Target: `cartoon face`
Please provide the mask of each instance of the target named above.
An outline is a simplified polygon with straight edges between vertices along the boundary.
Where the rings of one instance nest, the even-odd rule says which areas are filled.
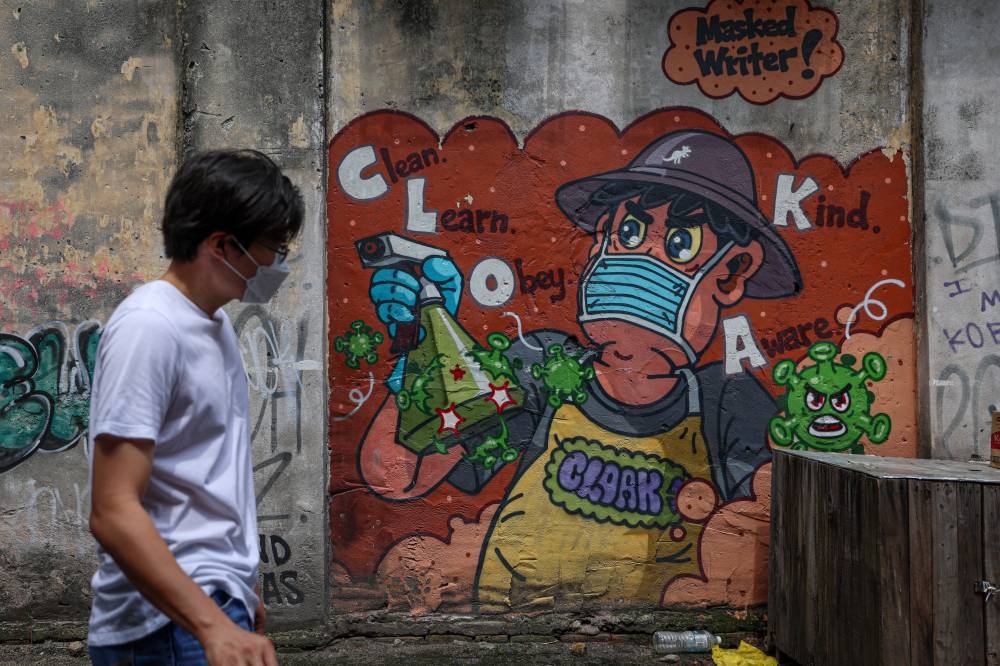
[[[733,245],[719,238],[709,226],[705,207],[686,199],[686,205],[667,203],[651,208],[642,209],[637,196],[622,202],[611,212],[602,228],[597,231],[580,294],[580,321],[587,336],[621,361],[635,360],[677,367],[691,364],[709,344],[716,331],[721,308],[737,302],[742,296],[744,282],[756,269],[763,252],[754,241],[746,248]]]
[[[871,418],[870,409],[873,397],[866,384],[868,380],[879,381],[885,376],[886,366],[883,357],[874,352],[865,355],[860,371],[853,368],[855,357],[843,354],[840,364],[833,360],[839,350],[833,343],[819,341],[810,348],[808,357],[818,362],[795,374],[795,362],[783,359],[774,369],[774,379],[779,384],[788,386],[786,410],[788,418],[776,417],[771,420],[770,433],[778,445],[825,451],[864,450],[857,443],[864,434],[874,443],[881,443],[888,437],[890,426],[889,418],[884,413]]]

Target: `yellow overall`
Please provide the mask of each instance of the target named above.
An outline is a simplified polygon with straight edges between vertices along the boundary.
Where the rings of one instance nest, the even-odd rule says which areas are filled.
[[[516,480],[495,518],[485,545],[477,581],[477,599],[484,613],[536,607],[577,607],[590,601],[605,605],[642,603],[659,604],[666,584],[680,574],[700,575],[699,546],[702,525],[683,521],[651,493],[634,492],[635,478],[651,489],[659,467],[666,486],[673,478],[675,490],[679,469],[685,479],[698,478],[711,481],[707,451],[701,433],[701,415],[690,415],[665,433],[643,437],[624,436],[608,431],[589,420],[578,408],[568,403],[556,410],[547,439],[547,450]],[[587,480],[600,473],[599,479],[587,494]]]

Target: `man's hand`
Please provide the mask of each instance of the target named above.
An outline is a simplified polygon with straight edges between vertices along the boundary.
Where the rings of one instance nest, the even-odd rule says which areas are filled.
[[[376,310],[378,318],[385,324],[391,337],[395,337],[397,323],[409,323],[416,320],[413,309],[417,304],[422,287],[418,278],[404,269],[393,267],[378,269],[372,276],[369,293]],[[461,294],[463,279],[461,272],[450,258],[442,257],[431,257],[421,264],[421,274],[436,285],[441,294],[445,307],[450,314],[454,315],[457,311]]]
[[[215,627],[198,637],[204,649],[208,661],[211,666],[277,666],[278,662],[273,644],[269,639],[244,630],[230,621],[224,625]]]

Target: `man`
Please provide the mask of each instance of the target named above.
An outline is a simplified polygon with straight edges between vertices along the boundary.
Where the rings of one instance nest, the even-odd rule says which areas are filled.
[[[92,493],[91,530],[97,540],[100,566],[92,581],[94,594],[88,640],[93,664],[277,664],[273,645],[263,636],[265,613],[256,588],[258,559],[256,518],[248,419],[248,389],[235,332],[222,306],[235,299],[259,304],[271,298],[287,273],[287,245],[300,231],[304,207],[298,190],[269,158],[254,150],[202,152],[181,165],[167,192],[162,230],[169,269],[160,279],[139,287],[117,308],[107,324],[98,350],[91,404],[89,450]]]
[[[752,167],[736,145],[724,137],[701,131],[670,133],[653,142],[625,168],[567,183],[555,195],[563,214],[594,237],[589,262],[580,280],[578,320],[590,344],[585,346],[563,331],[543,330],[526,334],[505,352],[513,383],[523,391],[523,404],[508,408],[487,436],[522,449],[517,474],[491,524],[480,558],[475,588],[481,611],[529,609],[541,603],[577,605],[585,601],[659,603],[667,585],[680,575],[702,575],[699,546],[703,523],[719,504],[749,497],[754,472],[771,459],[765,432],[776,405],[764,388],[749,374],[726,375],[720,363],[697,365],[717,332],[721,311],[744,298],[777,298],[797,293],[802,285],[793,256],[757,207]],[[395,500],[418,496],[443,479],[468,492],[478,492],[503,462],[476,455],[479,439],[468,435],[444,454],[419,457],[395,443],[391,434],[399,401],[387,403],[368,432],[361,451],[361,469],[370,487]],[[410,321],[408,307],[417,301],[419,282],[395,269],[382,269],[373,275],[371,293],[382,321],[391,325]],[[437,284],[448,310],[456,313],[462,278],[451,262],[437,256],[425,263],[424,278]],[[581,365],[576,377],[570,377],[568,357]],[[394,478],[410,471],[414,478]]]

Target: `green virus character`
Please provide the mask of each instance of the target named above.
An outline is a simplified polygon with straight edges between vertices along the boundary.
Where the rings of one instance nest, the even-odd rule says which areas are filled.
[[[431,396],[428,390],[428,386],[437,376],[437,371],[444,367],[441,361],[445,354],[436,354],[427,366],[421,370],[417,364],[411,362],[408,370],[417,374],[417,376],[409,390],[403,388],[396,396],[396,402],[400,409],[405,410],[414,404],[422,413],[430,415],[431,411],[428,401]]]
[[[517,379],[515,375],[515,370],[521,367],[521,360],[517,359],[512,363],[503,352],[511,346],[511,341],[503,334],[496,331],[487,335],[487,343],[490,349],[480,348],[471,349],[468,353],[480,366],[484,372],[488,373],[494,382],[498,382],[502,378],[506,378],[517,384]]]
[[[350,324],[350,329],[342,336],[337,336],[334,341],[335,351],[344,354],[346,365],[351,368],[359,368],[361,359],[365,360],[370,366],[378,361],[376,349],[384,340],[384,335],[380,332],[373,331],[372,327],[368,326],[361,320],[356,320]]]
[[[594,379],[595,373],[592,366],[583,366],[580,362],[578,357],[566,353],[562,345],[554,344],[547,348],[543,364],[534,363],[531,367],[531,375],[536,379],[542,379],[548,391],[547,401],[553,407],[557,408],[564,402],[572,401],[577,404],[583,404],[587,399],[587,395],[583,388],[585,382]]]
[[[482,443],[476,446],[473,453],[464,457],[471,462],[479,462],[487,469],[492,469],[499,461],[504,464],[512,462],[518,458],[518,450],[508,444],[509,434],[505,421],[500,419],[501,432],[495,436],[487,436]]]
[[[777,384],[788,387],[784,400],[784,414],[770,419],[769,433],[777,445],[828,452],[850,451],[854,453],[864,453],[864,446],[858,441],[865,435],[874,444],[880,444],[887,440],[891,427],[891,420],[887,414],[870,415],[870,407],[875,396],[866,386],[866,380],[879,381],[885,377],[887,370],[886,360],[879,353],[871,352],[864,355],[861,370],[854,370],[855,357],[848,354],[841,355],[840,363],[833,361],[839,352],[837,346],[830,342],[821,341],[814,344],[808,349],[808,357],[817,362],[796,373],[796,363],[788,359],[780,361],[774,368],[773,377]]]

